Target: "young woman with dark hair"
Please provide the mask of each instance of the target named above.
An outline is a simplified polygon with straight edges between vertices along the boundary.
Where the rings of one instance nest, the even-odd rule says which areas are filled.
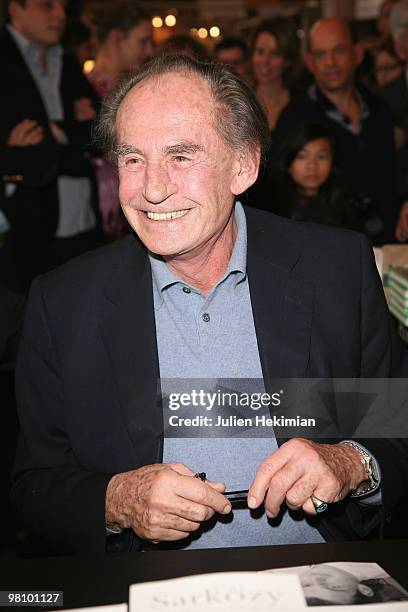
[[[302,221],[310,221],[345,228],[358,230],[362,229],[363,222],[360,208],[364,208],[363,204],[346,192],[335,166],[335,153],[333,140],[327,127],[318,123],[311,122],[304,124],[290,135],[281,151],[272,182],[271,203],[271,211],[283,216]]]

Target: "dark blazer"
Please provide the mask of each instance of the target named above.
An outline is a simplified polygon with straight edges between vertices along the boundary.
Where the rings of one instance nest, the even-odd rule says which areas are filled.
[[[7,288],[0,284],[0,371],[13,371],[17,355],[18,345],[22,330],[24,317],[25,298],[8,290]]]
[[[13,496],[30,531],[45,538],[58,549],[78,553],[106,551],[104,510],[106,485],[113,474],[162,461],[162,414],[157,388],[159,373],[150,265],[144,248],[133,234],[104,249],[92,252],[37,280],[32,286],[18,364],[17,389],[22,434],[15,467]],[[248,272],[253,314],[266,388],[273,377],[384,377],[401,372],[402,352],[394,337],[379,277],[365,238],[355,233],[290,221],[265,212],[247,209],[248,235]],[[406,447],[374,440],[365,443],[381,462],[384,506],[388,518],[403,494],[400,479],[408,476],[408,455]],[[359,537],[344,518],[348,507],[356,514],[356,504],[346,502],[332,505],[318,525],[327,539],[347,539]],[[129,533],[117,538],[119,550],[138,549],[138,540]],[[351,521],[360,534],[365,533],[364,521],[356,516]]]
[[[408,198],[408,93],[407,78],[404,71],[399,77],[380,89],[379,94],[386,100],[392,115],[394,126],[402,128],[405,132],[406,142],[397,152],[397,168],[398,190],[398,195],[403,198]]]
[[[92,177],[92,167],[83,152],[91,140],[91,122],[77,122],[74,113],[74,102],[83,96],[96,101],[96,94],[82,73],[78,64],[71,58],[64,56],[60,88],[65,118],[60,125],[68,137],[69,145],[61,145],[56,142],[49,129],[49,122],[44,104],[36,84],[20,52],[8,30],[4,28],[0,33],[0,70],[3,85],[0,92],[0,106],[2,110],[0,121],[0,206],[11,226],[18,267],[28,284],[32,277],[46,269],[46,252],[41,252],[54,236],[58,219],[58,200],[57,179],[59,175]],[[46,136],[38,145],[25,147],[7,146],[7,142],[12,129],[25,118],[35,119],[43,128]],[[5,197],[5,183],[14,183],[16,189],[11,197]]]

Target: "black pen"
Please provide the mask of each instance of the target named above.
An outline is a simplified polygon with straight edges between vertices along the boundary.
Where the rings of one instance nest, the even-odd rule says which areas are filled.
[[[232,503],[245,502],[247,501],[248,491],[249,490],[238,490],[236,491],[229,491],[224,493],[225,497]]]

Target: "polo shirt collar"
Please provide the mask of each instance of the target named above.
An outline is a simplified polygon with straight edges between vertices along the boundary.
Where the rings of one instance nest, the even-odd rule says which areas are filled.
[[[232,274],[236,274],[236,285],[246,277],[247,251],[247,230],[245,214],[242,204],[236,201],[234,211],[237,228],[237,234],[230,261],[225,273],[216,286],[217,286]],[[169,287],[178,283],[186,284],[173,273],[165,263],[161,257],[148,251],[148,254],[152,272],[153,286],[157,297],[163,299],[162,294]]]

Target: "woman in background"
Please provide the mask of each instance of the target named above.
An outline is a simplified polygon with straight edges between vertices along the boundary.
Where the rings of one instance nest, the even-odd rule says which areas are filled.
[[[153,52],[152,39],[152,28],[150,18],[144,9],[131,0],[117,0],[97,8],[91,20],[98,46],[93,70],[87,75],[91,83],[101,98],[105,97],[112,88],[116,80],[123,74],[129,71],[138,69]],[[121,210],[118,195],[118,181],[117,170],[110,161],[95,155],[93,162],[98,184],[99,202],[105,236],[109,240],[117,239],[127,231],[127,223]]]
[[[291,91],[296,84],[299,68],[299,43],[295,31],[294,26],[290,20],[281,18],[263,20],[259,25],[254,33],[251,61],[256,93],[267,117],[269,127],[271,131],[275,128],[280,115],[291,99]]]

